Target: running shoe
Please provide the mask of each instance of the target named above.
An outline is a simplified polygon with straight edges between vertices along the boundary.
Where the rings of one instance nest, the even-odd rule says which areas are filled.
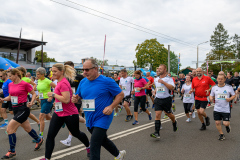
[[[118,115],[118,113],[116,113],[115,112],[114,117],[117,117]]]
[[[230,125],[225,127],[227,128],[226,129],[227,133],[230,133],[231,132],[231,128]]]
[[[148,114],[149,120],[152,120],[152,116],[151,111],[149,116]]]
[[[153,103],[152,108],[154,108],[155,107]]]
[[[121,106],[120,110],[119,108],[119,112],[120,114],[123,108],[123,106]]]
[[[87,153],[87,157],[90,157],[90,147],[87,147],[86,149]]]
[[[166,115],[162,118],[167,119],[169,117]]]
[[[178,129],[177,124],[177,120],[175,120],[175,123],[172,123],[173,127],[173,131],[176,132]]]
[[[0,128],[2,128],[7,127],[7,125],[9,124],[5,123],[1,125]]]
[[[220,134],[218,140],[222,140],[221,141],[225,139],[225,135],[224,134]]]
[[[0,159],[4,159],[2,160],[7,159],[11,159],[16,156],[16,152],[12,152],[9,150],[6,155],[5,155]]]
[[[36,145],[34,151],[35,151],[39,150],[44,141],[42,137],[40,141],[41,142],[36,143]]]
[[[37,142],[34,138],[32,141],[33,143],[37,143]],[[40,133],[39,136],[40,138],[44,138],[43,137]]]
[[[192,114],[192,118],[195,118],[196,116],[194,111]]]
[[[71,145],[71,141],[67,139],[66,140],[62,140],[59,142],[66,146],[70,147]]]
[[[212,105],[209,103],[208,106],[209,107]]]
[[[126,154],[126,152],[127,151],[123,150],[119,152],[120,156],[119,158],[115,157],[114,160],[123,160]]]
[[[176,111],[176,107],[174,103],[172,107],[174,113]]]
[[[209,126],[210,124],[210,118],[208,117],[205,118],[206,124],[206,126]]]
[[[143,113],[142,109],[140,109],[138,113],[139,114]]]
[[[160,134],[155,132],[151,134],[150,133],[150,137],[160,139]]]
[[[132,124],[133,125],[138,125],[139,123],[139,122],[135,120]]]
[[[190,122],[191,120],[189,117],[186,121],[186,122]]]
[[[203,126],[199,129],[202,130],[206,130],[206,125],[204,124],[201,125]]]
[[[133,117],[133,115],[127,115],[125,120],[126,122],[130,121]]]

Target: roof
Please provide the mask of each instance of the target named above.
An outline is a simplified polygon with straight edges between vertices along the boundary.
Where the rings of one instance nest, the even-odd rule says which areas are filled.
[[[4,36],[0,35],[0,48],[6,48],[14,50],[12,49],[18,49],[19,39],[20,38],[12,37]],[[20,49],[23,50],[27,51],[31,49],[39,46],[43,44],[44,45],[46,45],[47,42],[37,41],[36,40],[24,39],[21,38]]]

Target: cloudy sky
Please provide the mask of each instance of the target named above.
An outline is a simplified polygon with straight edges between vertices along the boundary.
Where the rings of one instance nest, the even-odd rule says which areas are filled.
[[[44,33],[44,41],[48,42],[44,49],[50,57],[54,57],[59,62],[70,60],[77,63],[83,58],[92,56],[101,59],[103,58],[103,47],[105,33],[107,37],[106,50],[106,54],[105,58],[109,60],[109,64],[115,64],[127,66],[133,66],[132,62],[135,58],[135,47],[147,39],[155,38],[166,47],[171,44],[171,50],[177,54],[181,52],[181,58],[182,68],[187,66],[196,67],[191,61],[196,61],[197,44],[208,41],[218,23],[222,23],[227,30],[230,36],[236,33],[240,35],[240,12],[239,8],[240,4],[240,0],[148,0],[73,0],[69,1],[65,0],[55,0],[59,2],[74,8],[71,8],[61,5],[49,0],[9,0],[5,1],[1,0],[0,23],[0,35],[18,37],[21,26],[23,30],[22,37],[28,39],[41,40],[41,34]],[[203,61],[207,52],[211,49],[209,43],[199,45],[199,60]],[[108,16],[83,7],[84,6],[103,12],[110,15],[152,30],[153,31],[146,30]],[[112,20],[111,21],[88,14],[89,13],[94,14]],[[144,32],[123,25],[134,27],[146,31]],[[72,2],[75,2],[81,5],[72,4]],[[118,24],[112,21],[124,24],[125,25]],[[187,46],[180,43],[187,43]]]

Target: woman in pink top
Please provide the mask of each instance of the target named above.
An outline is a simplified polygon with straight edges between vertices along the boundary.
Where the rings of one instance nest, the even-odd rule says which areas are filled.
[[[11,101],[13,109],[14,115],[13,119],[10,122],[7,128],[8,138],[9,136],[10,149],[7,153],[7,154],[2,157],[2,159],[12,159],[16,154],[15,148],[16,144],[16,133],[17,129],[21,126],[30,135],[36,142],[35,151],[39,150],[43,142],[43,139],[39,137],[35,130],[31,128],[30,122],[29,122],[28,118],[30,114],[30,109],[34,102],[35,97],[36,99],[36,94],[30,84],[22,80],[21,79],[21,74],[19,70],[17,69],[11,69],[8,74],[9,78],[13,81],[9,85],[9,96],[2,99],[0,97],[0,103],[2,103],[5,101]],[[28,93],[31,93],[33,98],[32,98],[31,102],[27,103],[27,99]]]
[[[148,114],[149,121],[150,120],[152,120],[152,117],[151,112],[147,111],[149,110],[145,108],[146,96],[145,89],[148,89],[148,85],[145,79],[141,77],[141,72],[139,71],[135,71],[135,77],[136,79],[134,81],[134,91],[133,89],[132,94],[135,94],[134,107],[134,113],[135,121],[131,124],[134,125],[139,124],[138,119],[138,106],[140,102],[141,108],[142,110]]]
[[[50,159],[53,151],[55,142],[55,138],[61,128],[61,126],[65,123],[70,131],[74,137],[78,138],[87,148],[87,152],[90,157],[90,155],[89,140],[85,133],[81,132],[79,129],[79,115],[77,107],[71,101],[73,93],[70,84],[68,80],[72,81],[75,79],[76,73],[75,69],[68,65],[64,65],[58,63],[53,65],[52,70],[53,74],[53,78],[58,80],[58,84],[55,88],[54,92],[49,92],[47,97],[51,97],[55,98],[55,111],[50,122],[47,138],[46,142],[45,155],[45,159]]]

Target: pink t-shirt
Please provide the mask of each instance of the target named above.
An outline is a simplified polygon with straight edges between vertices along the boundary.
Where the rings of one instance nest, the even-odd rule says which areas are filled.
[[[17,96],[18,98],[18,104],[27,102],[27,98],[28,92],[32,91],[33,90],[32,86],[28,83],[22,80],[20,83],[16,84],[13,83],[13,82],[9,84],[9,94],[12,96]],[[13,107],[15,107],[14,105]]]
[[[69,91],[70,93],[70,102],[68,104],[62,103],[62,105],[63,111],[61,112],[55,112],[59,117],[63,117],[75,114],[78,114],[78,110],[76,106],[71,102],[72,96],[73,95],[72,90],[70,84],[66,78],[63,78],[56,86],[55,91],[54,89],[54,93],[59,94],[57,95],[62,95],[61,92]],[[59,100],[55,98],[55,102],[60,102]]]
[[[145,87],[145,86],[147,83],[145,79],[143,78],[142,78],[139,80],[135,79],[134,82],[134,87],[136,88],[140,88]],[[136,92],[135,90],[135,96],[142,96],[146,95],[145,90],[144,88],[143,90],[141,90],[140,92]]]

